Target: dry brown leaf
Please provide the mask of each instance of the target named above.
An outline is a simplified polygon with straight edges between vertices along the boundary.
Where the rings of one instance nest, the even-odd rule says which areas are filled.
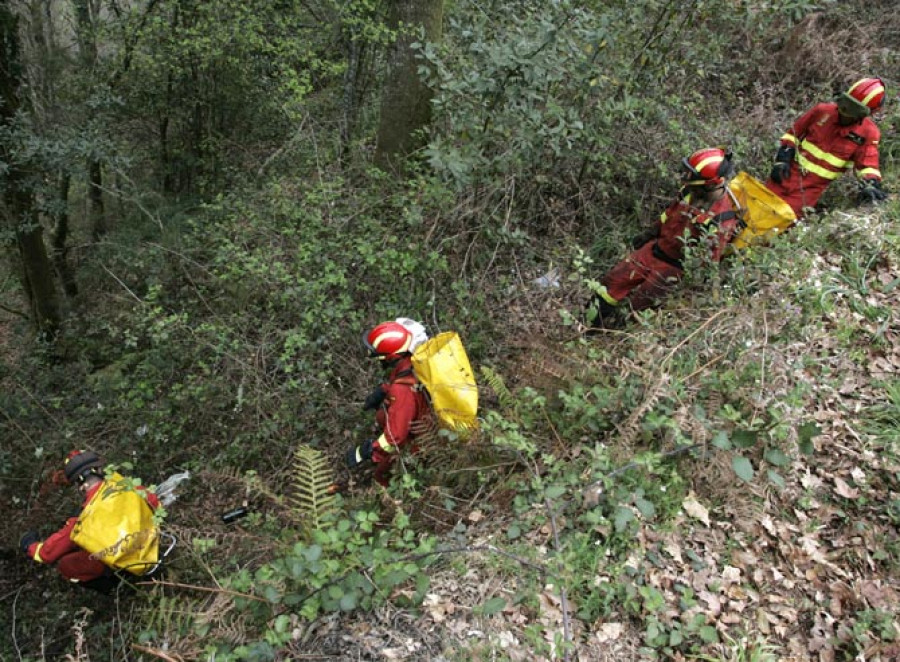
[[[708,591],[701,591],[697,594],[699,599],[706,603],[708,610],[706,613],[714,617],[718,617],[722,609],[721,601],[718,596]]]
[[[605,623],[596,630],[595,635],[600,643],[607,643],[619,639],[622,635],[624,631],[624,627],[622,623]]]
[[[708,527],[710,527],[709,510],[698,501],[693,491],[692,490],[685,498],[682,503],[682,507],[688,515],[702,522]]]
[[[725,584],[734,584],[740,582],[741,574],[741,570],[736,567],[726,565],[723,569],[721,577]]]
[[[834,477],[834,481],[836,486],[836,493],[840,496],[849,499],[856,499],[859,495],[858,489],[852,488],[843,480],[839,477]]]

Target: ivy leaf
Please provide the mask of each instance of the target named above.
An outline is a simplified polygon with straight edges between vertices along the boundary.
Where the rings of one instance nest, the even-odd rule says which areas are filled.
[[[668,645],[671,647],[676,647],[680,645],[683,641],[683,635],[680,629],[673,629],[669,634],[669,640]]]
[[[274,586],[270,585],[265,585],[262,590],[263,597],[268,601],[274,604],[278,604],[281,600],[282,596],[278,589]]]
[[[510,540],[514,540],[521,536],[521,531],[519,526],[515,524],[512,524],[507,531],[507,538]]]
[[[708,625],[704,625],[699,630],[699,634],[702,640],[706,643],[714,643],[718,642],[718,635],[715,627]]]
[[[616,531],[621,532],[625,530],[630,522],[635,519],[634,513],[628,508],[621,506],[616,509],[614,521]]]
[[[769,469],[767,472],[767,476],[770,481],[771,482],[781,489],[785,489],[786,485],[784,478],[777,472],[773,470]]]
[[[554,499],[558,498],[567,492],[565,487],[556,485],[548,487],[545,491],[546,498],[550,499]]]
[[[747,482],[751,481],[754,474],[754,470],[751,461],[744,457],[738,455],[732,458],[732,467],[738,477]]]
[[[764,455],[765,460],[777,467],[782,467],[787,466],[790,462],[790,460],[780,449],[774,448],[769,448]]]
[[[732,446],[731,442],[728,437],[727,433],[723,431],[719,431],[715,436],[712,441],[712,445],[722,450],[726,451],[731,450]]]
[[[732,432],[731,439],[736,447],[744,449],[753,447],[757,443],[758,437],[758,432],[750,430],[736,430]]]
[[[356,608],[357,604],[357,596],[355,592],[350,592],[344,594],[341,598],[339,604],[341,611],[351,611]]]
[[[507,605],[507,601],[501,597],[495,597],[490,599],[478,608],[481,615],[488,616],[498,613],[504,609]]]
[[[651,518],[655,515],[656,511],[655,507],[653,503],[641,497],[637,497],[634,501],[634,504],[645,518]]]
[[[821,429],[816,424],[811,422],[803,425],[798,428],[798,445],[801,453],[808,456],[813,454],[815,450],[812,441],[813,438],[821,435]]]

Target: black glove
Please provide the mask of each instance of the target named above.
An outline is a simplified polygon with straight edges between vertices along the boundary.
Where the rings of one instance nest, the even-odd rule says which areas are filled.
[[[352,447],[346,452],[346,464],[349,469],[356,469],[365,462],[372,459],[374,440],[367,440],[358,446]]]
[[[790,166],[794,159],[796,149],[792,147],[781,146],[778,151],[775,158],[775,162],[770,173],[770,178],[775,182],[780,184],[784,178],[788,177],[790,170]]]
[[[364,411],[377,409],[382,403],[387,395],[386,391],[382,385],[378,385],[366,398],[364,402],[363,409]]]
[[[27,555],[29,547],[33,544],[40,541],[40,537],[37,533],[33,531],[29,531],[24,534],[20,539],[19,546],[22,552]]]
[[[887,192],[882,189],[880,180],[871,178],[860,181],[860,190],[857,195],[857,202],[860,204],[871,203],[876,204],[887,199]]]
[[[658,234],[657,229],[654,228],[645,230],[640,234],[632,238],[631,243],[632,248],[636,250],[640,248],[650,241],[657,238]]]

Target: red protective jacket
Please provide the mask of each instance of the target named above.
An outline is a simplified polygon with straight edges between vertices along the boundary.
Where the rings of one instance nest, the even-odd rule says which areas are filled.
[[[696,245],[700,241],[706,242],[709,248],[709,258],[716,262],[721,260],[727,245],[737,232],[739,220],[737,216],[738,204],[728,190],[726,195],[706,210],[692,206],[689,194],[676,199],[660,216],[657,227],[658,236],[639,248],[609,271],[601,280],[600,296],[609,304],[617,305],[627,298],[633,310],[642,310],[653,305],[679,281],[683,272],[682,261],[686,244]]]
[[[781,139],[781,146],[796,148],[796,154],[788,175],[779,184],[770,179],[765,185],[789,204],[799,218],[806,207],[814,207],[830,183],[852,168],[859,179],[881,179],[878,148],[881,132],[869,117],[843,127],[840,123],[836,102],[819,103],[801,116]]]
[[[425,419],[430,416],[430,408],[423,390],[419,386],[418,380],[413,373],[411,359],[405,356],[399,360],[393,368],[386,383],[381,385],[387,394],[381,406],[376,412],[376,421],[381,431],[380,435],[373,445],[373,461],[376,465],[375,479],[383,484],[387,482],[388,470],[399,450],[409,444],[416,436],[415,422]]]
[[[94,559],[71,540],[71,535],[79,516],[74,516],[67,519],[63,527],[49,536],[43,541],[34,543],[28,547],[27,555],[40,563],[51,564],[59,562],[58,569],[70,581],[89,581],[103,575],[106,570],[106,566]],[[82,510],[93,498],[104,483],[99,482],[88,490],[82,504]],[[145,492],[146,500],[154,511],[160,504],[157,496],[151,492]]]

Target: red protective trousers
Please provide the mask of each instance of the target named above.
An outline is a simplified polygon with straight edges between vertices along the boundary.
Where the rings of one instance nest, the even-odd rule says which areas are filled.
[[[706,211],[690,205],[690,196],[681,197],[673,202],[661,215],[658,228],[658,237],[643,245],[611,269],[601,280],[601,296],[608,304],[617,305],[626,299],[634,310],[643,310],[654,305],[671,291],[680,280],[683,272],[681,261],[686,243],[707,242],[710,260],[717,262],[721,260],[727,245],[736,232],[738,221],[733,200],[728,193]]]
[[[858,178],[881,180],[878,146],[880,138],[880,131],[873,121],[867,117],[848,125],[841,125],[836,103],[831,102],[817,104],[797,120],[789,131],[781,137],[781,146],[794,148],[796,153],[787,176],[778,184],[769,178],[765,185],[784,200],[800,218],[806,208],[814,208],[820,197],[831,183],[852,168]]]

